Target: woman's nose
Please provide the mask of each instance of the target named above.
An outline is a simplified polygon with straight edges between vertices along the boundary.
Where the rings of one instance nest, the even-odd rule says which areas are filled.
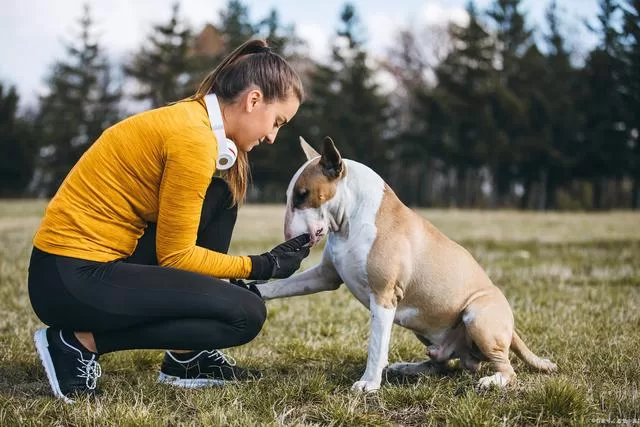
[[[266,136],[265,141],[266,142],[269,144],[273,144],[275,141],[278,132],[277,130],[271,133]]]

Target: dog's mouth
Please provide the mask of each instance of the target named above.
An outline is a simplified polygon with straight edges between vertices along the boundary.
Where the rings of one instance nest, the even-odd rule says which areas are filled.
[[[326,233],[324,229],[320,229],[313,232],[315,233],[310,233],[310,241],[309,246],[314,246],[322,241],[323,238],[325,237]]]

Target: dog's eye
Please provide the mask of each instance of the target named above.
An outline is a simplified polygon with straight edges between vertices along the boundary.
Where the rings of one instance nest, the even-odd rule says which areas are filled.
[[[293,200],[294,206],[299,206],[303,204],[306,200],[307,199],[309,194],[309,190],[305,189],[299,189],[301,190],[297,190],[294,194]]]

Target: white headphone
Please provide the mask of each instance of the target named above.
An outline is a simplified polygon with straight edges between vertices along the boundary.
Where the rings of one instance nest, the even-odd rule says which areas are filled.
[[[218,142],[218,156],[216,162],[216,166],[218,170],[225,170],[231,168],[237,159],[237,148],[234,142],[226,137],[221,112],[217,98],[215,94],[208,94],[204,98],[212,129]]]

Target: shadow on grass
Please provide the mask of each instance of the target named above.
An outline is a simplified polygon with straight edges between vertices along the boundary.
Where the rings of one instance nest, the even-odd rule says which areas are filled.
[[[20,362],[15,362],[9,363],[5,362],[0,365],[0,394],[27,397],[51,397],[51,390],[43,369],[39,364],[37,366],[32,363]]]

